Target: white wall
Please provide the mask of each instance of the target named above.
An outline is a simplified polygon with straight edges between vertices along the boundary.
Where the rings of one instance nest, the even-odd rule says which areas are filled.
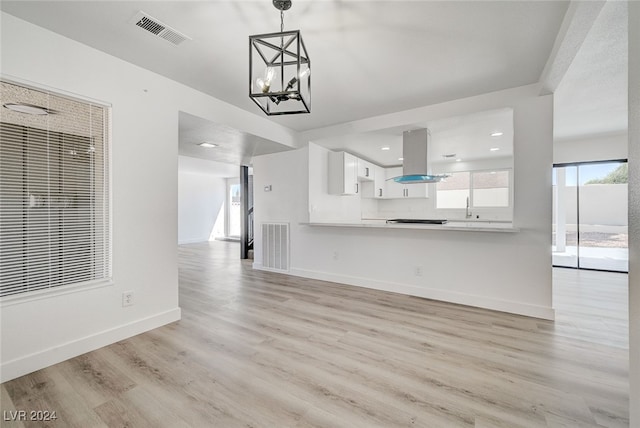
[[[630,398],[630,427],[640,427],[640,398],[640,2],[628,2],[629,14],[628,34],[629,64],[628,76],[629,116],[628,122],[629,180],[629,329],[630,335],[629,348]]]
[[[309,170],[308,157],[309,149],[306,147],[301,149],[256,157],[253,161],[254,198],[256,237],[260,235],[259,228],[260,223],[267,221],[278,222],[291,222],[293,226],[301,222],[309,222],[309,216],[307,205],[308,197]],[[268,167],[268,174],[262,174],[258,181],[256,175],[256,162],[262,171]],[[269,191],[264,190],[265,186],[271,186]]]
[[[628,222],[628,184],[591,184],[580,187],[580,224],[587,225],[627,226]],[[577,209],[576,205],[577,197],[577,193],[576,186],[566,186],[565,191],[566,199],[567,203],[566,208],[566,223],[575,225],[577,221]],[[556,198],[556,186],[554,186],[553,193],[554,202]],[[553,219],[557,213],[555,212],[556,208],[554,203],[553,210]]]
[[[310,221],[307,201],[309,200],[309,149],[305,147],[301,149],[255,157],[253,158],[254,202],[255,209],[254,225],[255,231],[254,258],[258,254],[262,255],[262,239],[261,224],[266,222],[285,223],[290,224],[290,242],[299,242],[301,230],[298,223]],[[292,250],[289,254],[289,265],[299,265],[301,254],[306,249],[296,246],[291,246]],[[271,191],[264,191],[265,186],[271,186]],[[257,170],[263,171],[259,175],[255,175]]]
[[[184,244],[207,241],[212,237],[224,237],[224,216],[226,193],[226,178],[238,176],[239,166],[234,166],[212,161],[187,157],[179,155],[178,170],[178,244]],[[233,172],[229,170],[232,166]]]
[[[326,129],[327,133],[368,131],[376,127],[390,127],[414,122],[416,117],[426,120],[503,107],[514,107],[515,143],[515,221],[520,230],[516,233],[466,232],[451,231],[315,227],[298,224],[311,208],[306,199],[295,199],[289,195],[304,195],[307,184],[309,197],[322,190],[324,179],[315,176],[321,173],[322,164],[307,160],[316,150],[311,147],[307,153],[299,151],[254,158],[254,179],[257,190],[268,184],[289,187],[285,197],[256,194],[256,206],[263,208],[256,213],[256,223],[274,221],[291,223],[291,273],[295,275],[375,288],[544,318],[554,318],[551,303],[551,178],[552,156],[552,96],[537,97],[537,88],[517,88],[511,90],[366,120]],[[279,171],[289,165],[302,166],[309,161],[309,180],[294,180]],[[260,237],[258,233],[254,266],[261,269]],[[322,137],[321,129],[305,135]],[[425,274],[421,277],[414,274],[417,265]],[[270,214],[277,209],[277,215]]]
[[[262,117],[248,113],[187,87],[2,12],[1,44],[3,76],[38,86],[112,103],[112,197],[113,285],[11,304],[1,304],[1,380],[5,381],[153,328],[179,319],[177,257],[177,217],[178,111],[184,111],[197,116],[288,145],[295,144],[295,133]],[[121,304],[123,291],[134,291],[135,305],[124,308]]]
[[[626,133],[610,135],[585,137],[568,140],[558,140],[554,141],[553,154],[553,162],[556,164],[562,163],[583,162],[607,160],[615,160],[626,159],[628,155],[628,151],[627,144],[628,138]]]

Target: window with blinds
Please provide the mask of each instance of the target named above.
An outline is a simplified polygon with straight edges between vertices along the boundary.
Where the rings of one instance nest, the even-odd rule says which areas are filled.
[[[78,286],[87,286],[108,280],[111,276],[111,259],[109,201],[109,124],[110,112],[108,107],[0,81],[2,106],[0,110],[0,296],[3,300],[27,293]],[[16,106],[29,106],[28,113]]]

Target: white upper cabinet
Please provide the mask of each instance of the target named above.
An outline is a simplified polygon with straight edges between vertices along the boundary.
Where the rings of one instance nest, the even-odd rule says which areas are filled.
[[[359,193],[358,172],[358,158],[346,152],[329,152],[329,187],[329,193],[336,195],[354,195]]]
[[[428,183],[404,184],[397,183],[389,179],[403,175],[402,167],[396,167],[394,168],[386,168],[386,175],[385,186],[386,194],[382,197],[385,199],[416,198],[424,198],[428,197]]]
[[[404,197],[411,198],[428,198],[428,183],[418,183],[416,184],[409,184],[405,185],[406,191],[406,196]]]
[[[374,181],[374,165],[367,161],[358,158],[357,163],[357,175],[359,180],[364,181]]]
[[[402,175],[403,171],[402,167],[384,168],[358,158],[350,153],[342,152],[329,152],[329,193],[336,195],[353,195],[360,194],[364,198],[390,199],[413,198],[428,198],[428,184],[423,183],[415,184],[400,184],[388,179]]]
[[[385,189],[386,183],[386,178],[385,169],[379,166],[375,165],[374,168],[374,184],[373,182],[374,190],[374,198],[384,198],[386,193]]]
[[[397,167],[395,168],[385,168],[385,190],[383,198],[386,199],[390,199],[405,198],[405,186],[394,181],[389,179],[402,175],[402,167]]]
[[[362,188],[362,192],[361,196],[364,198],[371,198],[380,199],[384,198],[386,193],[385,186],[385,181],[386,177],[385,173],[385,169],[377,165],[372,165],[371,174],[373,178],[373,181],[363,181],[361,184]]]

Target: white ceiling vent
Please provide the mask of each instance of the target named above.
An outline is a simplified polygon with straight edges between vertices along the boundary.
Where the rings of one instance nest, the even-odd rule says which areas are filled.
[[[186,40],[192,40],[191,38],[169,26],[141,11],[139,11],[129,22],[133,23],[137,26],[176,45],[180,44]]]

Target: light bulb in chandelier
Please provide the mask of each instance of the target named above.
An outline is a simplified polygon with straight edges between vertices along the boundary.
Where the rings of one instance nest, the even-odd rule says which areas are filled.
[[[289,81],[285,90],[286,91],[288,91],[293,88],[293,87],[298,81],[303,79],[307,76],[308,76],[310,72],[310,68],[306,68],[306,69],[300,72],[299,76],[295,77],[294,77]]]
[[[256,83],[263,93],[267,93],[270,89],[271,83],[275,75],[275,69],[272,67],[266,67],[263,78],[257,78]]]

